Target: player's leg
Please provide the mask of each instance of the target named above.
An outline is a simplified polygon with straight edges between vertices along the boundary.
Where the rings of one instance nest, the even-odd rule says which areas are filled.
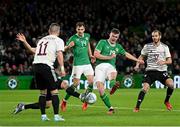
[[[39,107],[41,112],[41,120],[44,121],[48,121],[49,119],[46,114],[45,110],[46,104],[46,99],[47,89],[43,90],[40,90],[39,102],[37,103],[39,103]]]
[[[86,78],[87,76],[88,84],[89,84],[84,94],[86,95],[84,96],[89,95],[87,94],[93,91],[93,82],[94,76],[92,75],[87,75]],[[88,103],[87,102],[83,102],[82,106],[82,110],[85,111],[88,107]]]
[[[45,80],[44,84],[48,87],[47,88],[49,92],[50,90],[52,103],[54,114],[54,121],[64,121],[64,120],[59,114],[59,98],[58,93],[59,95],[58,88],[58,84],[59,86],[58,81],[58,80],[55,74],[55,71],[53,70],[48,66],[46,69],[45,67],[46,71],[45,75],[43,75],[44,77],[44,82]]]
[[[109,114],[113,114],[114,113],[114,109],[111,104],[109,98],[105,92],[104,85],[103,83],[98,81],[99,82],[96,82],[97,87],[102,101],[103,101],[105,105],[109,110],[107,113]]]
[[[170,77],[166,71],[164,72],[158,72],[158,79],[156,79],[160,81],[160,82],[168,87],[167,89],[166,96],[164,102],[165,105],[168,110],[171,110],[172,109],[172,105],[170,104],[169,100],[174,90],[174,86],[173,81]]]
[[[79,79],[75,78],[73,80],[73,84],[69,87],[66,89],[66,94],[64,98],[63,100],[62,98],[61,107],[61,111],[66,111],[67,106],[67,102],[71,95],[72,96],[73,96],[77,98],[80,98],[80,94],[76,91],[76,87],[77,87],[80,81]]]
[[[67,101],[71,95],[77,98],[78,98],[82,97],[80,95],[82,94],[78,93],[73,87],[73,91],[71,87],[70,88],[67,81],[62,81],[61,85],[61,89],[63,89],[67,90],[68,88],[68,91],[66,91],[67,93],[64,99],[63,98],[60,106],[61,107],[61,111],[64,111],[62,112],[66,111],[67,103]]]
[[[88,94],[88,93],[93,91],[93,82],[94,76],[92,75],[87,75],[86,78],[87,76],[87,80],[89,85],[88,85],[86,90],[85,93]]]
[[[114,94],[116,90],[120,87],[120,83],[117,81],[116,80],[117,74],[116,70],[113,69],[109,76],[108,77],[110,82],[110,86],[111,90],[110,91],[110,95]]]
[[[24,110],[31,109],[40,109],[39,102],[35,102],[37,103],[26,104],[22,103],[19,103],[16,107],[14,111],[14,114],[18,114],[20,112]],[[50,90],[47,90],[46,99],[46,108],[49,108],[50,107],[52,102],[51,101],[51,95]]]
[[[120,87],[120,83],[118,82],[116,82],[117,72],[115,68],[116,67],[114,67],[110,64],[106,63],[106,65],[104,62],[103,66],[105,67],[109,82],[110,82],[110,89],[111,87],[110,91],[110,95],[114,94],[115,91]]]
[[[38,100],[40,110],[41,112],[41,119],[42,121],[46,121],[50,120],[47,116],[45,111],[46,103],[46,99],[47,91],[46,86],[43,82],[44,80],[42,77],[41,80],[38,80],[36,81],[38,86],[39,86],[40,91],[39,102]],[[41,77],[40,75],[39,77]]]
[[[105,80],[106,79],[108,74],[107,75],[107,70],[108,66],[105,65],[107,64],[102,63],[100,64],[97,66],[96,65],[95,72],[95,83],[98,89],[101,99],[104,103],[107,108],[109,109],[108,114],[112,114],[114,113],[114,109],[111,105],[109,98],[105,92],[104,84]]]
[[[140,106],[144,98],[146,93],[147,93],[150,88],[149,84],[147,83],[143,83],[143,87],[141,91],[139,93],[138,98],[135,109],[134,108],[134,112],[139,112]]]
[[[152,71],[148,71],[147,73],[146,71],[143,77],[143,87],[140,92],[139,92],[137,101],[136,105],[134,109],[134,112],[139,112],[140,106],[144,98],[146,93],[149,91],[151,83],[152,84],[156,79],[157,81],[157,76],[156,72]]]
[[[66,89],[67,94],[66,95],[64,99],[66,102],[68,100],[70,96],[73,96],[79,98],[79,94],[77,94],[76,89],[80,81],[80,79],[74,78],[73,80],[73,84],[69,87]]]
[[[83,66],[84,72],[83,72],[87,79],[89,85],[88,86],[85,92],[87,95],[88,93],[93,91],[93,87],[94,75],[94,71],[91,64],[88,65],[85,65]]]
[[[59,115],[59,102],[58,91],[56,88],[55,90],[51,90],[52,99],[52,103],[54,114],[54,121],[64,121],[64,119],[60,116]]]
[[[17,114],[22,111],[24,110],[31,109],[41,109],[39,108],[39,104],[37,101],[36,103],[26,104],[22,103],[18,103],[16,107],[13,112],[13,114]]]
[[[166,79],[165,83],[168,88],[167,89],[166,96],[164,101],[164,105],[165,104],[167,109],[170,110],[172,109],[172,105],[170,104],[169,100],[174,90],[174,86],[173,81],[171,78],[167,78],[169,79]]]
[[[92,65],[88,64],[90,65],[84,65],[83,70],[84,68],[84,72],[83,72],[87,79],[89,85],[88,86],[85,92],[85,96],[89,94],[88,93],[92,92],[93,91],[93,87],[94,75],[94,71],[92,67]],[[88,105],[87,101],[86,103],[85,101],[82,106],[82,110],[85,111],[87,109]]]
[[[77,97],[78,95],[74,92],[76,91],[76,87],[78,86],[80,82],[80,78],[83,72],[83,69],[79,66],[73,66],[72,72],[71,76],[72,74],[73,80],[73,84],[71,86],[66,89],[67,94],[66,95],[64,99],[64,101],[67,101],[70,97],[71,95]]]
[[[40,64],[35,64],[34,66],[33,64],[34,70],[35,78],[37,86],[40,91],[39,101],[38,101],[41,113],[41,120],[43,121],[47,121],[49,120],[46,114],[45,110],[46,104],[46,99],[47,89],[48,85],[47,87],[48,82],[47,81],[49,78],[49,76],[50,67],[46,66],[48,65]],[[47,73],[48,75],[46,75]]]

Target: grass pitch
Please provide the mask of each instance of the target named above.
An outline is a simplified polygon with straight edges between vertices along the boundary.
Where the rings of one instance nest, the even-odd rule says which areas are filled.
[[[144,100],[141,106],[140,112],[136,113],[133,112],[133,109],[136,103],[138,93],[140,89],[119,89],[114,95],[110,96],[110,100],[112,104],[115,108],[116,113],[110,116],[106,114],[107,109],[104,105],[99,96],[98,91],[94,90],[98,98],[96,104],[90,105],[87,111],[82,111],[81,107],[82,103],[77,99],[73,97],[70,98],[67,105],[67,112],[59,112],[67,120],[64,122],[53,122],[53,112],[52,108],[46,110],[48,116],[52,121],[42,122],[40,118],[40,110],[36,110],[28,109],[30,110],[25,110],[16,115],[11,114],[15,106],[20,102],[29,103],[36,102],[38,99],[39,91],[35,90],[0,90],[0,126],[180,126],[180,89],[175,89],[174,93],[170,101],[173,106],[173,110],[171,111],[166,110],[164,103],[163,105],[164,98],[166,94],[166,89],[151,89],[147,95],[146,95]],[[60,98],[64,97],[66,91],[60,90]],[[110,93],[107,90],[106,93]]]

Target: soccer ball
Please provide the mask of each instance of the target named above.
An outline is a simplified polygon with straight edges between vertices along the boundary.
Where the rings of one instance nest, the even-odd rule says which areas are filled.
[[[96,94],[91,92],[86,96],[85,101],[86,102],[89,104],[94,104],[96,102],[97,98]]]

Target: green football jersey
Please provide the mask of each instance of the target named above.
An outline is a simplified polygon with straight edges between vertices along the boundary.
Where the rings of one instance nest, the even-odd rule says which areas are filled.
[[[81,37],[76,34],[70,37],[70,38],[66,44],[66,45],[70,45],[68,44],[73,41],[75,45],[72,47],[73,51],[74,58],[73,63],[74,66],[81,65],[85,65],[90,64],[88,49],[88,45],[90,37],[90,34],[86,33],[85,32],[83,37]]]
[[[126,52],[123,47],[119,44],[117,42],[115,45],[109,44],[111,43],[107,41],[109,40],[100,40],[97,45],[95,49],[96,50],[98,50],[99,51],[101,55],[107,56],[111,56],[112,54],[116,54],[116,55],[118,54],[125,55],[125,51]],[[96,61],[96,65],[100,64],[101,63],[109,63],[115,67],[116,59],[117,58],[113,58],[109,60],[103,60],[97,59]]]

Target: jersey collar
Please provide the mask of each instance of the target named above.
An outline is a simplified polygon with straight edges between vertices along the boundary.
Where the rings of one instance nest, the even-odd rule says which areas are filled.
[[[116,42],[115,44],[111,44],[108,40],[109,39],[105,40],[108,42],[110,46],[115,47],[116,46]]]
[[[76,32],[76,36],[80,38],[84,37],[84,33],[83,32],[83,36],[79,36]]]

